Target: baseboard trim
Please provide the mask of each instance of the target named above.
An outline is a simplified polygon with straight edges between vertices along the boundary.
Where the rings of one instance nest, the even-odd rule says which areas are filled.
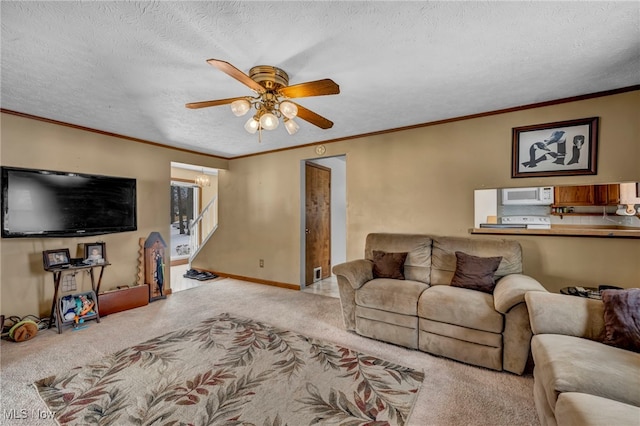
[[[267,280],[256,278],[243,276],[217,271],[207,271],[217,275],[221,277],[241,280],[259,284],[273,286],[293,290],[300,290],[300,286],[295,285],[291,284],[274,281]]]

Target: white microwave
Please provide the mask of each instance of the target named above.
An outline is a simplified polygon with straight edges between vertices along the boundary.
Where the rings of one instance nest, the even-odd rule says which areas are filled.
[[[502,205],[551,205],[554,201],[554,187],[531,187],[529,188],[506,188],[502,189]]]

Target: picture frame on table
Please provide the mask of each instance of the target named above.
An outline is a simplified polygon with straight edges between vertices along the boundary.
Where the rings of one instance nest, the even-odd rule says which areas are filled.
[[[58,249],[56,250],[47,250],[43,251],[43,263],[44,269],[51,269],[55,268],[68,267],[70,264],[70,253],[69,249]]]
[[[597,175],[598,129],[599,117],[585,118],[541,124],[512,128],[512,157],[511,178],[589,175]]]
[[[106,248],[106,244],[103,242],[97,242],[93,243],[86,243],[84,246],[84,255],[85,263],[94,265],[107,263]]]

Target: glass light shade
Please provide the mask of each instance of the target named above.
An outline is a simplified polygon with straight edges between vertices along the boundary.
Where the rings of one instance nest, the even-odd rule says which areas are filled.
[[[295,134],[299,129],[299,125],[292,119],[289,119],[284,121],[285,129],[286,127],[287,132],[291,135]]]
[[[269,130],[273,130],[277,128],[279,123],[278,119],[274,114],[270,113],[264,113],[260,118],[260,126],[264,129]]]
[[[253,134],[257,132],[259,126],[259,122],[253,117],[246,122],[244,126],[245,130],[251,134]]]
[[[286,117],[290,119],[296,116],[298,112],[298,110],[297,106],[293,103],[288,101],[285,101],[281,103],[279,108],[281,113]]]
[[[195,178],[195,182],[198,186],[202,187],[209,186],[211,185],[211,182],[209,176],[202,174],[203,175],[199,175]]]
[[[242,99],[240,100],[236,100],[231,103],[231,107],[232,111],[235,116],[242,116],[246,114],[249,110],[251,106],[249,102],[250,101],[244,100],[246,99]]]

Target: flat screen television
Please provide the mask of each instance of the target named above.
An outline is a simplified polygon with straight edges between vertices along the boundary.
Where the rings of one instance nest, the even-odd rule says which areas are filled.
[[[133,231],[137,230],[136,187],[136,179],[46,170],[38,170],[2,166],[1,171],[1,187],[2,195],[1,230],[3,238],[26,237],[30,238],[53,237],[74,237]]]

